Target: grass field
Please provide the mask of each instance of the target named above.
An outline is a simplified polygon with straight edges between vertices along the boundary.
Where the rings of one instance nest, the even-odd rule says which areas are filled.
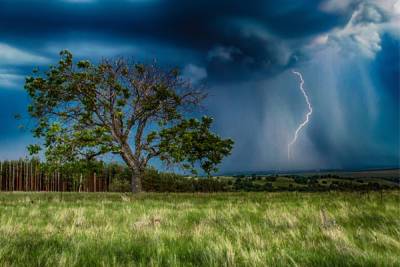
[[[398,190],[382,193],[372,193],[238,193],[200,194],[146,194],[134,195],[95,193],[0,193],[0,266],[400,266],[400,206]]]

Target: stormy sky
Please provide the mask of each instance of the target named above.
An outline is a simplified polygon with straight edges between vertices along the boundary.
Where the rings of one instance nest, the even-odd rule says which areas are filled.
[[[26,156],[26,145],[33,141],[29,130],[17,129],[21,122],[14,119],[14,114],[23,114],[24,124],[29,125],[26,109],[29,100],[23,88],[24,79],[36,66],[42,69],[57,62],[58,52],[68,48],[78,59],[89,59],[95,62],[104,57],[123,56],[146,62],[155,61],[166,67],[180,67],[184,76],[193,82],[207,86],[210,97],[206,101],[206,113],[215,118],[214,130],[221,135],[236,140],[232,155],[221,164],[221,172],[248,171],[390,167],[399,166],[400,14],[400,0],[312,0],[248,1],[226,0],[213,1],[157,0],[0,0],[0,160]],[[291,70],[302,72],[305,82],[304,86],[314,108],[308,125],[302,129],[288,159],[287,146],[307,112],[307,106],[299,87],[299,80]]]

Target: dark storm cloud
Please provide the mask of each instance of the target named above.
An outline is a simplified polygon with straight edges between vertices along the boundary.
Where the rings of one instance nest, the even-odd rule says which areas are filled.
[[[290,64],[301,41],[290,47],[286,47],[286,51],[281,51],[282,41],[287,40],[296,40],[309,37],[343,23],[346,16],[324,13],[318,9],[320,1],[305,1],[299,2],[290,0],[276,1],[266,1],[256,0],[249,3],[237,0],[211,1],[191,1],[177,0],[163,1],[159,0],[107,1],[61,1],[3,0],[0,4],[0,23],[1,41],[14,43],[18,46],[27,46],[31,49],[41,49],[41,44],[51,41],[79,36],[84,39],[99,39],[110,42],[119,43],[142,42],[170,45],[179,49],[183,48],[202,54],[203,65],[207,65],[211,78],[226,78],[245,77],[258,71],[273,72]],[[232,56],[231,61],[220,60],[217,56],[207,61],[207,54],[216,47],[233,48],[240,52]]]
[[[224,40],[224,26],[223,20],[231,18],[251,18],[268,27],[277,34],[292,37],[298,37],[326,30],[334,26],[340,21],[340,17],[323,13],[318,11],[318,1],[307,1],[298,6],[289,0],[279,1],[265,1],[255,0],[250,4],[243,1],[186,1],[180,0],[160,1],[156,0],[128,1],[102,1],[84,2],[52,1],[2,0],[0,4],[0,28],[3,34],[13,36],[17,34],[31,35],[52,35],[69,31],[82,31],[106,33],[131,37],[141,36],[164,39],[174,42],[179,42],[196,47],[208,48],[210,44],[217,43]]]

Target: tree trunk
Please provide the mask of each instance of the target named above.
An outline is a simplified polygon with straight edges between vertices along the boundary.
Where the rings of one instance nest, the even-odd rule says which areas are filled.
[[[136,171],[132,170],[131,185],[131,189],[132,193],[137,193],[141,192],[142,189],[141,184],[141,172]]]

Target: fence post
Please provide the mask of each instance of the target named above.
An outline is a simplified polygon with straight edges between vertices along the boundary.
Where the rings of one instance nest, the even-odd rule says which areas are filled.
[[[94,172],[94,192],[96,192],[96,172]]]
[[[81,192],[82,182],[82,172],[80,175],[79,187],[78,192]]]

